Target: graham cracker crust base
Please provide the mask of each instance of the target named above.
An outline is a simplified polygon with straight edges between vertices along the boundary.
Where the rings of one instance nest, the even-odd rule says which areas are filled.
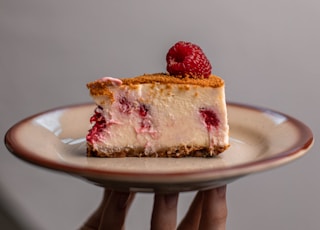
[[[119,149],[115,149],[107,148],[102,151],[94,148],[90,143],[87,143],[87,157],[115,158],[128,157],[149,157],[153,158],[157,157],[168,158],[173,157],[171,158],[194,157],[213,157],[218,155],[227,149],[230,146],[216,146],[212,149],[207,147],[199,146],[184,146],[184,145],[173,147],[168,148],[164,148],[156,152],[149,153],[145,153],[144,148],[132,148],[126,147]]]

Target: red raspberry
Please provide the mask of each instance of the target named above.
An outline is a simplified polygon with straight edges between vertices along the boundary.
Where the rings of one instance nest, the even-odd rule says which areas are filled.
[[[203,108],[200,108],[199,111],[202,118],[205,123],[208,130],[211,130],[213,126],[214,127],[218,127],[220,122],[217,117],[216,113],[212,110]]]
[[[170,48],[166,56],[167,66],[167,71],[172,75],[180,75],[184,77],[188,76],[195,77],[201,77],[208,78],[211,73],[212,66],[200,47],[196,45],[189,42],[180,41]]]

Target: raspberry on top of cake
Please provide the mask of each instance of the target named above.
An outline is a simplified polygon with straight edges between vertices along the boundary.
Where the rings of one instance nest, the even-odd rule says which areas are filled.
[[[87,155],[102,157],[131,157],[135,156],[142,157],[206,157],[218,155],[229,147],[229,131],[223,79],[211,73],[212,66],[199,46],[188,42],[180,41],[170,48],[166,56],[167,66],[167,73],[146,74],[132,78],[116,79],[118,78],[105,77],[87,84],[90,94],[97,105],[93,115],[90,120],[92,126],[87,135]]]

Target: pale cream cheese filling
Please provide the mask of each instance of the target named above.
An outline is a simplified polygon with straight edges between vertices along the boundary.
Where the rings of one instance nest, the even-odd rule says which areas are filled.
[[[106,130],[100,134],[99,141],[93,143],[94,148],[98,149],[102,146],[106,148],[120,149],[125,147],[132,148],[144,148],[146,154],[160,150],[160,149],[183,145],[207,146],[212,149],[215,146],[229,146],[229,128],[227,120],[227,110],[225,100],[224,86],[214,88],[195,85],[167,84],[152,83],[154,84],[122,85],[119,79],[106,78],[107,80],[115,83],[108,87],[113,96],[111,101],[110,96],[100,95],[93,96],[94,102],[103,108],[103,114],[108,124]],[[199,112],[200,108],[211,110],[215,113],[216,117],[219,121],[217,127],[208,128]],[[141,111],[141,108],[148,111]]]

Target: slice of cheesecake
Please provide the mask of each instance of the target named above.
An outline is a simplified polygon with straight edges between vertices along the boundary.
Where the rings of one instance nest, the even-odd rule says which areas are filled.
[[[90,121],[94,124],[87,136],[88,148],[88,156],[113,157],[135,156],[170,157],[195,156],[210,156],[219,154],[229,146],[227,115],[224,90],[224,83],[222,79],[213,75],[205,79],[182,79],[164,74],[151,74],[125,79],[103,78],[88,84],[91,95],[98,106]]]
[[[91,118],[92,127],[87,135],[87,156],[110,157],[183,157],[187,156],[200,157],[215,156],[227,149],[229,145],[229,133],[224,86],[224,81],[219,77],[211,74],[195,75],[190,72],[179,72],[175,75],[170,74],[172,66],[167,68],[170,73],[156,74],[147,74],[132,78],[120,79],[105,77],[87,84],[90,94],[97,105],[94,114]]]

